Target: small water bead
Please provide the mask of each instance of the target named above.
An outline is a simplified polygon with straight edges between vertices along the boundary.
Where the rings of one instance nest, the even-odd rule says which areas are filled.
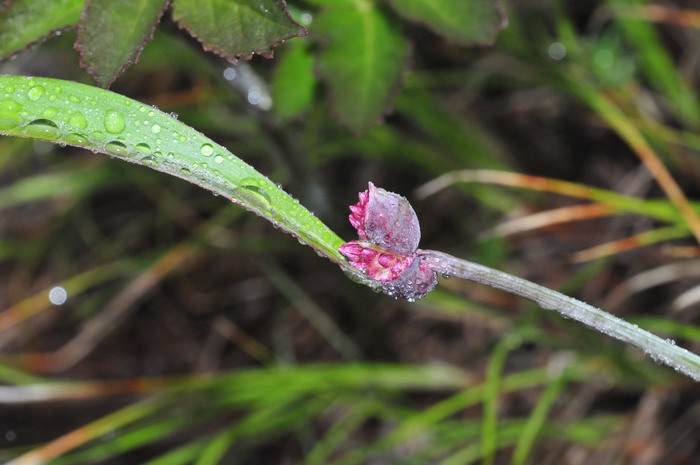
[[[79,145],[86,145],[88,142],[87,137],[81,134],[77,133],[70,133],[64,137],[63,140],[70,144]]]
[[[158,162],[156,158],[152,155],[148,155],[141,158],[141,160],[142,162],[147,164],[154,165],[158,165]]]
[[[179,135],[178,137],[178,141],[182,143],[187,142],[187,138],[183,135]]]
[[[60,133],[55,123],[49,120],[45,119],[37,119],[27,124],[27,125],[24,129],[25,134],[38,138],[53,139],[58,137]]]
[[[216,155],[214,159],[215,163],[219,164],[223,163],[224,159],[224,157],[222,155],[218,154],[219,155]]]
[[[78,112],[73,112],[69,117],[67,122],[71,125],[76,127],[80,129],[85,129],[87,126],[87,121],[84,115]]]
[[[125,128],[125,123],[124,118],[122,114],[114,110],[108,110],[105,115],[104,122],[104,126],[106,131],[112,134],[117,134],[123,132]]]
[[[105,138],[105,134],[100,131],[95,131],[92,133],[92,137],[96,140],[99,141],[103,141]]]
[[[147,154],[151,152],[151,148],[148,144],[142,143],[140,143],[135,146],[135,148],[136,150],[142,153],[143,153]]]
[[[181,174],[186,175],[184,176],[188,176],[192,173],[191,172],[188,168],[184,167],[180,169]]]
[[[125,144],[119,141],[111,141],[105,144],[105,149],[110,152],[121,155],[127,156],[128,152],[127,148]]]
[[[23,108],[22,105],[11,99],[7,98],[1,101],[0,102],[0,110],[6,110],[14,112],[18,112]]]
[[[207,157],[211,156],[214,152],[214,148],[211,144],[205,143],[207,144],[203,144],[200,148],[200,152],[203,156]]]
[[[155,134],[160,133],[161,131],[161,126],[157,124],[154,124],[151,128],[151,132]]]
[[[38,85],[35,86],[31,88],[30,88],[28,92],[27,93],[27,97],[32,101],[37,101],[44,94],[45,90],[42,86]]]
[[[53,118],[58,114],[59,110],[56,108],[52,107],[48,107],[42,112],[42,116],[45,118],[49,119]]]
[[[69,101],[73,102],[74,103],[81,103],[81,99],[80,98],[72,94],[68,96]]]
[[[263,181],[252,178],[247,178],[242,180],[237,184],[240,186],[232,190],[234,195],[232,200],[244,203],[252,206],[262,211],[268,211],[272,208],[272,203],[268,194],[260,187],[264,185]]]
[[[168,152],[167,156],[169,160],[170,159],[174,159],[175,155],[174,152]]]
[[[18,126],[24,122],[24,119],[18,114],[12,111],[4,110],[0,109],[0,129],[7,130],[11,129]]]

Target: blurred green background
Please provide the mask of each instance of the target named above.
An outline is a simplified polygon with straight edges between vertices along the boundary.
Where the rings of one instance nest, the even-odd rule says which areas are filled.
[[[615,341],[496,290],[446,277],[432,294],[415,304],[394,300],[346,279],[338,268],[255,216],[180,179],[74,148],[3,136],[0,147],[0,459],[13,463],[286,464],[694,464],[700,454],[700,390],[696,384]],[[697,94],[700,11],[690,2],[606,1],[502,2],[508,22],[493,45],[467,46],[419,22],[403,20],[384,3],[370,3],[410,45],[383,122],[359,128],[343,118],[320,56],[327,52],[328,22],[316,29],[323,1],[289,1],[290,12],[308,27],[310,35],[277,46],[273,60],[259,57],[233,65],[204,51],[166,16],[136,63],[110,89],[162,109],[219,142],[280,185],[348,241],[355,237],[346,209],[369,182],[409,197],[422,223],[422,245],[497,268],[582,299],[700,353],[699,251],[689,216],[680,214],[658,183],[658,165],[670,171],[687,198],[699,196],[700,109]],[[72,47],[76,32],[68,30],[0,65],[0,73],[54,77],[93,84]],[[446,183],[419,188],[445,174]],[[348,49],[364,36],[349,34]],[[541,177],[576,183],[559,185]]]

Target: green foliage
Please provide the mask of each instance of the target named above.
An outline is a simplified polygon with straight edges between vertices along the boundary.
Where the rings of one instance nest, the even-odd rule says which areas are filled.
[[[108,0],[87,0],[84,15],[78,27],[78,37],[75,44],[76,49],[81,53],[81,64],[94,78],[100,87],[109,87],[116,78],[129,66],[136,62],[143,47],[152,37],[155,28],[169,0],[132,0],[115,2]]]
[[[401,17],[410,21],[424,23],[436,32],[452,40],[467,44],[492,44],[495,40],[497,32],[504,27],[504,18],[499,5],[491,0],[465,0],[457,3],[451,0],[389,0],[395,12]]]
[[[154,153],[158,138],[135,110],[153,111],[162,132],[180,130],[180,122],[142,102],[158,106],[209,137],[183,129],[187,145],[160,138],[195,169],[181,177],[205,185],[252,175],[270,188],[281,184],[344,236],[350,236],[346,209],[369,179],[410,197],[422,220],[424,246],[445,249],[582,297],[697,352],[699,335],[693,295],[700,272],[686,219],[657,188],[606,117],[635,127],[688,193],[696,192],[700,148],[694,116],[697,106],[694,61],[678,51],[697,49],[693,26],[649,21],[641,2],[565,2],[561,9],[539,3],[504,1],[510,23],[492,48],[468,48],[463,42],[428,13],[410,18],[407,12],[428,2],[358,1],[373,22],[387,24],[395,39],[413,51],[399,76],[375,74],[391,83],[385,105],[394,106],[396,118],[370,128],[377,115],[355,121],[368,131],[356,138],[327,116],[341,113],[319,87],[322,58],[334,48],[358,50],[369,41],[356,30],[333,44],[321,35],[324,17],[341,9],[337,0],[289,1],[289,10],[311,33],[275,49],[275,63],[254,59],[248,69],[272,90],[272,113],[251,104],[221,76],[224,65],[196,50],[171,24],[158,30],[134,67],[116,83],[131,99],[66,82],[34,79],[44,90],[9,95],[4,80],[0,92],[0,125],[5,132],[33,138],[0,137],[0,381],[0,415],[7,432],[0,447],[0,462],[70,465],[104,462],[164,465],[206,463],[403,464],[532,463],[561,461],[565,455],[628,460],[627,438],[634,435],[640,404],[650,424],[679,432],[672,451],[653,438],[637,450],[663,463],[671,459],[693,463],[699,448],[686,424],[695,422],[693,385],[653,362],[574,323],[489,290],[448,279],[426,298],[412,305],[388,299],[341,278],[337,268],[231,202],[149,168],[169,170],[166,151],[155,166],[136,146],[144,141]],[[5,58],[60,28],[65,32],[4,66],[8,73],[42,73],[80,80],[67,55],[75,35],[63,27],[77,23],[83,2],[11,1],[0,18],[0,48]],[[458,183],[425,199],[411,190],[422,183],[464,169],[522,173],[531,186]],[[505,237],[498,234],[499,223],[558,214],[581,203],[609,207],[613,216],[566,220]],[[104,151],[106,139],[98,141],[112,97],[125,117],[123,153],[110,152],[124,164],[69,145]],[[240,158],[219,164],[198,152],[198,142],[231,148]],[[571,253],[601,245],[609,257],[583,265],[570,263]],[[574,180],[560,191],[535,192],[541,178]],[[348,56],[334,63],[341,76],[363,69]],[[456,19],[471,1],[437,1]],[[70,297],[62,307],[51,303],[46,295],[60,285]],[[253,211],[266,202],[252,191],[237,199]],[[361,80],[346,79],[346,92],[359,96]],[[622,251],[606,241],[619,240],[632,248]],[[91,97],[108,106],[91,111]],[[65,100],[69,95],[89,97],[81,103]],[[341,241],[333,234],[324,251]],[[69,132],[85,138],[66,142]],[[38,421],[47,436],[36,437]],[[249,171],[249,163],[270,177]]]
[[[331,104],[339,119],[356,133],[363,133],[372,125],[379,121],[389,107],[407,58],[408,43],[399,30],[397,25],[378,11],[377,7],[370,1],[340,0],[325,7],[315,20],[315,31],[329,44],[319,55],[319,72],[328,85]]]
[[[314,67],[326,83],[332,114],[355,134],[363,134],[392,110],[394,97],[401,86],[401,78],[408,64],[410,42],[402,30],[402,25],[376,0],[312,0],[318,11],[310,28],[313,38],[320,46],[312,61],[308,46],[304,50],[298,49],[282,64],[285,68],[278,78],[274,93],[279,101],[277,111],[282,118],[296,115],[307,107],[315,83],[309,71]],[[143,48],[150,39],[167,2],[163,0],[132,0],[125,2],[87,1],[78,23],[81,2],[60,3],[42,0],[33,2],[10,2],[7,14],[0,18],[0,31],[8,30],[8,40],[0,51],[0,60],[20,52],[34,42],[49,35],[52,31],[77,24],[79,33],[75,46],[81,53],[81,64],[95,79],[100,86],[107,87],[132,64],[136,62]],[[306,35],[306,29],[291,19],[284,3],[276,0],[209,0],[205,1],[175,0],[171,3],[173,19],[201,42],[203,47],[235,63],[239,58],[250,59],[255,54],[271,58],[273,47],[290,38]],[[414,0],[408,2],[390,2],[397,15],[411,22],[422,22],[447,39],[468,45],[492,43],[497,33],[505,24],[505,17],[494,0],[442,0],[438,2]]]
[[[98,151],[180,177],[222,196],[265,218],[347,269],[349,273],[356,273],[345,261],[338,251],[341,240],[313,215],[266,177],[232,154],[227,149],[170,116],[156,109],[111,92],[76,83],[43,78],[29,78],[13,76],[0,76],[0,90],[4,98],[0,103],[0,133],[42,139]]]
[[[290,48],[289,46],[278,61],[275,76],[272,82],[272,95],[275,113],[282,118],[289,118],[298,115],[307,110],[312,105],[317,82],[313,70],[314,60],[308,44],[295,44]]]
[[[240,57],[250,59],[254,53],[272,58],[272,48],[280,42],[292,37],[302,36],[306,34],[305,28],[292,21],[283,5],[275,0],[204,0],[173,0],[173,17],[180,25],[201,41],[206,50],[215,52],[233,62]]]
[[[15,0],[13,1],[5,1],[0,8],[0,59],[6,59],[24,51],[31,45],[41,41],[50,35],[63,29],[74,26],[78,22],[83,6],[84,0],[63,0],[47,1],[25,0]]]

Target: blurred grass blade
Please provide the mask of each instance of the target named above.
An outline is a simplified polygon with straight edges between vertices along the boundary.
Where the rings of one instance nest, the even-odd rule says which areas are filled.
[[[686,227],[672,226],[669,227],[659,228],[655,229],[629,237],[601,244],[572,254],[571,259],[575,262],[582,262],[601,258],[615,254],[664,241],[686,237],[690,234]]]
[[[451,40],[468,45],[478,44],[482,45],[494,43],[497,32],[507,25],[507,21],[499,4],[492,0],[388,0],[398,15],[410,21],[425,23],[436,32]]]
[[[337,249],[344,242],[312,214],[274,183],[220,145],[193,129],[155,108],[105,90],[72,82],[51,79],[14,76],[0,76],[0,134],[26,137],[82,147],[107,154],[185,179],[226,198],[261,216],[338,264],[355,278],[363,282],[367,281],[354,267],[350,266]]]
[[[519,436],[512,459],[512,465],[525,465],[534,445],[535,440],[542,430],[546,423],[547,416],[551,408],[558,396],[564,388],[568,379],[568,370],[564,369],[557,377],[550,381],[540,398],[523,428],[522,434]]]
[[[37,43],[58,31],[73,26],[78,22],[85,0],[17,0],[9,1],[5,0],[0,7],[0,62],[24,51],[33,44]]]
[[[660,220],[674,223],[685,224],[684,219],[668,200],[641,199],[603,189],[571,182],[542,177],[502,171],[488,170],[461,170],[444,174],[421,186],[416,191],[416,195],[420,198],[424,198],[434,194],[454,184],[462,182],[473,182],[497,184],[547,192],[594,201],[606,206],[618,212],[636,213]],[[698,208],[698,204],[693,204],[693,208]]]
[[[618,13],[618,19],[632,46],[638,49],[638,58],[644,72],[651,83],[665,98],[672,109],[690,126],[697,127],[700,123],[700,107],[698,103],[696,92],[684,80],[675,63],[671,60],[654,27],[650,22],[628,17]],[[648,2],[641,0],[609,0],[608,3],[613,7],[613,11],[642,5]]]
[[[99,86],[107,88],[132,64],[136,62],[144,46],[151,38],[169,0],[87,0],[85,10],[78,25],[78,35],[75,45],[81,56],[81,64],[95,79]]]
[[[483,391],[483,414],[481,432],[481,451],[483,459],[482,465],[493,465],[495,462],[495,454],[497,450],[499,441],[498,436],[499,432],[498,423],[498,398],[500,394],[502,386],[502,373],[506,358],[508,354],[516,345],[520,343],[520,337],[511,334],[501,341],[494,350],[487,368],[485,385]]]

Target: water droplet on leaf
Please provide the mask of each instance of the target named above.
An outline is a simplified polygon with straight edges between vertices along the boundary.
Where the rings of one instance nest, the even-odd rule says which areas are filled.
[[[207,157],[211,156],[214,152],[214,149],[212,145],[207,143],[208,144],[203,144],[200,148],[200,152],[203,156]]]
[[[31,101],[35,101],[37,100],[44,94],[45,90],[42,86],[38,85],[35,86],[31,88],[30,88],[28,92],[27,91],[27,96]]]
[[[105,144],[105,149],[110,152],[120,155],[128,156],[128,152],[127,148],[125,144],[119,141],[111,141]]]
[[[78,133],[70,133],[63,138],[67,143],[77,145],[86,145],[88,141],[86,137],[86,136],[83,135]]]
[[[23,118],[18,114],[14,112],[5,110],[0,110],[0,129],[6,130],[11,129],[18,126],[24,122]]]
[[[135,146],[135,148],[136,150],[142,153],[146,153],[147,154],[151,152],[151,148],[148,144],[142,143],[140,143]]]
[[[122,114],[114,110],[110,110],[106,112],[104,120],[104,126],[107,132],[113,134],[117,134],[123,132],[125,128],[125,123],[124,118]]]
[[[59,131],[55,123],[49,120],[45,119],[37,119],[27,124],[27,125],[24,129],[25,133],[33,137],[49,139],[54,139],[59,136]]]

